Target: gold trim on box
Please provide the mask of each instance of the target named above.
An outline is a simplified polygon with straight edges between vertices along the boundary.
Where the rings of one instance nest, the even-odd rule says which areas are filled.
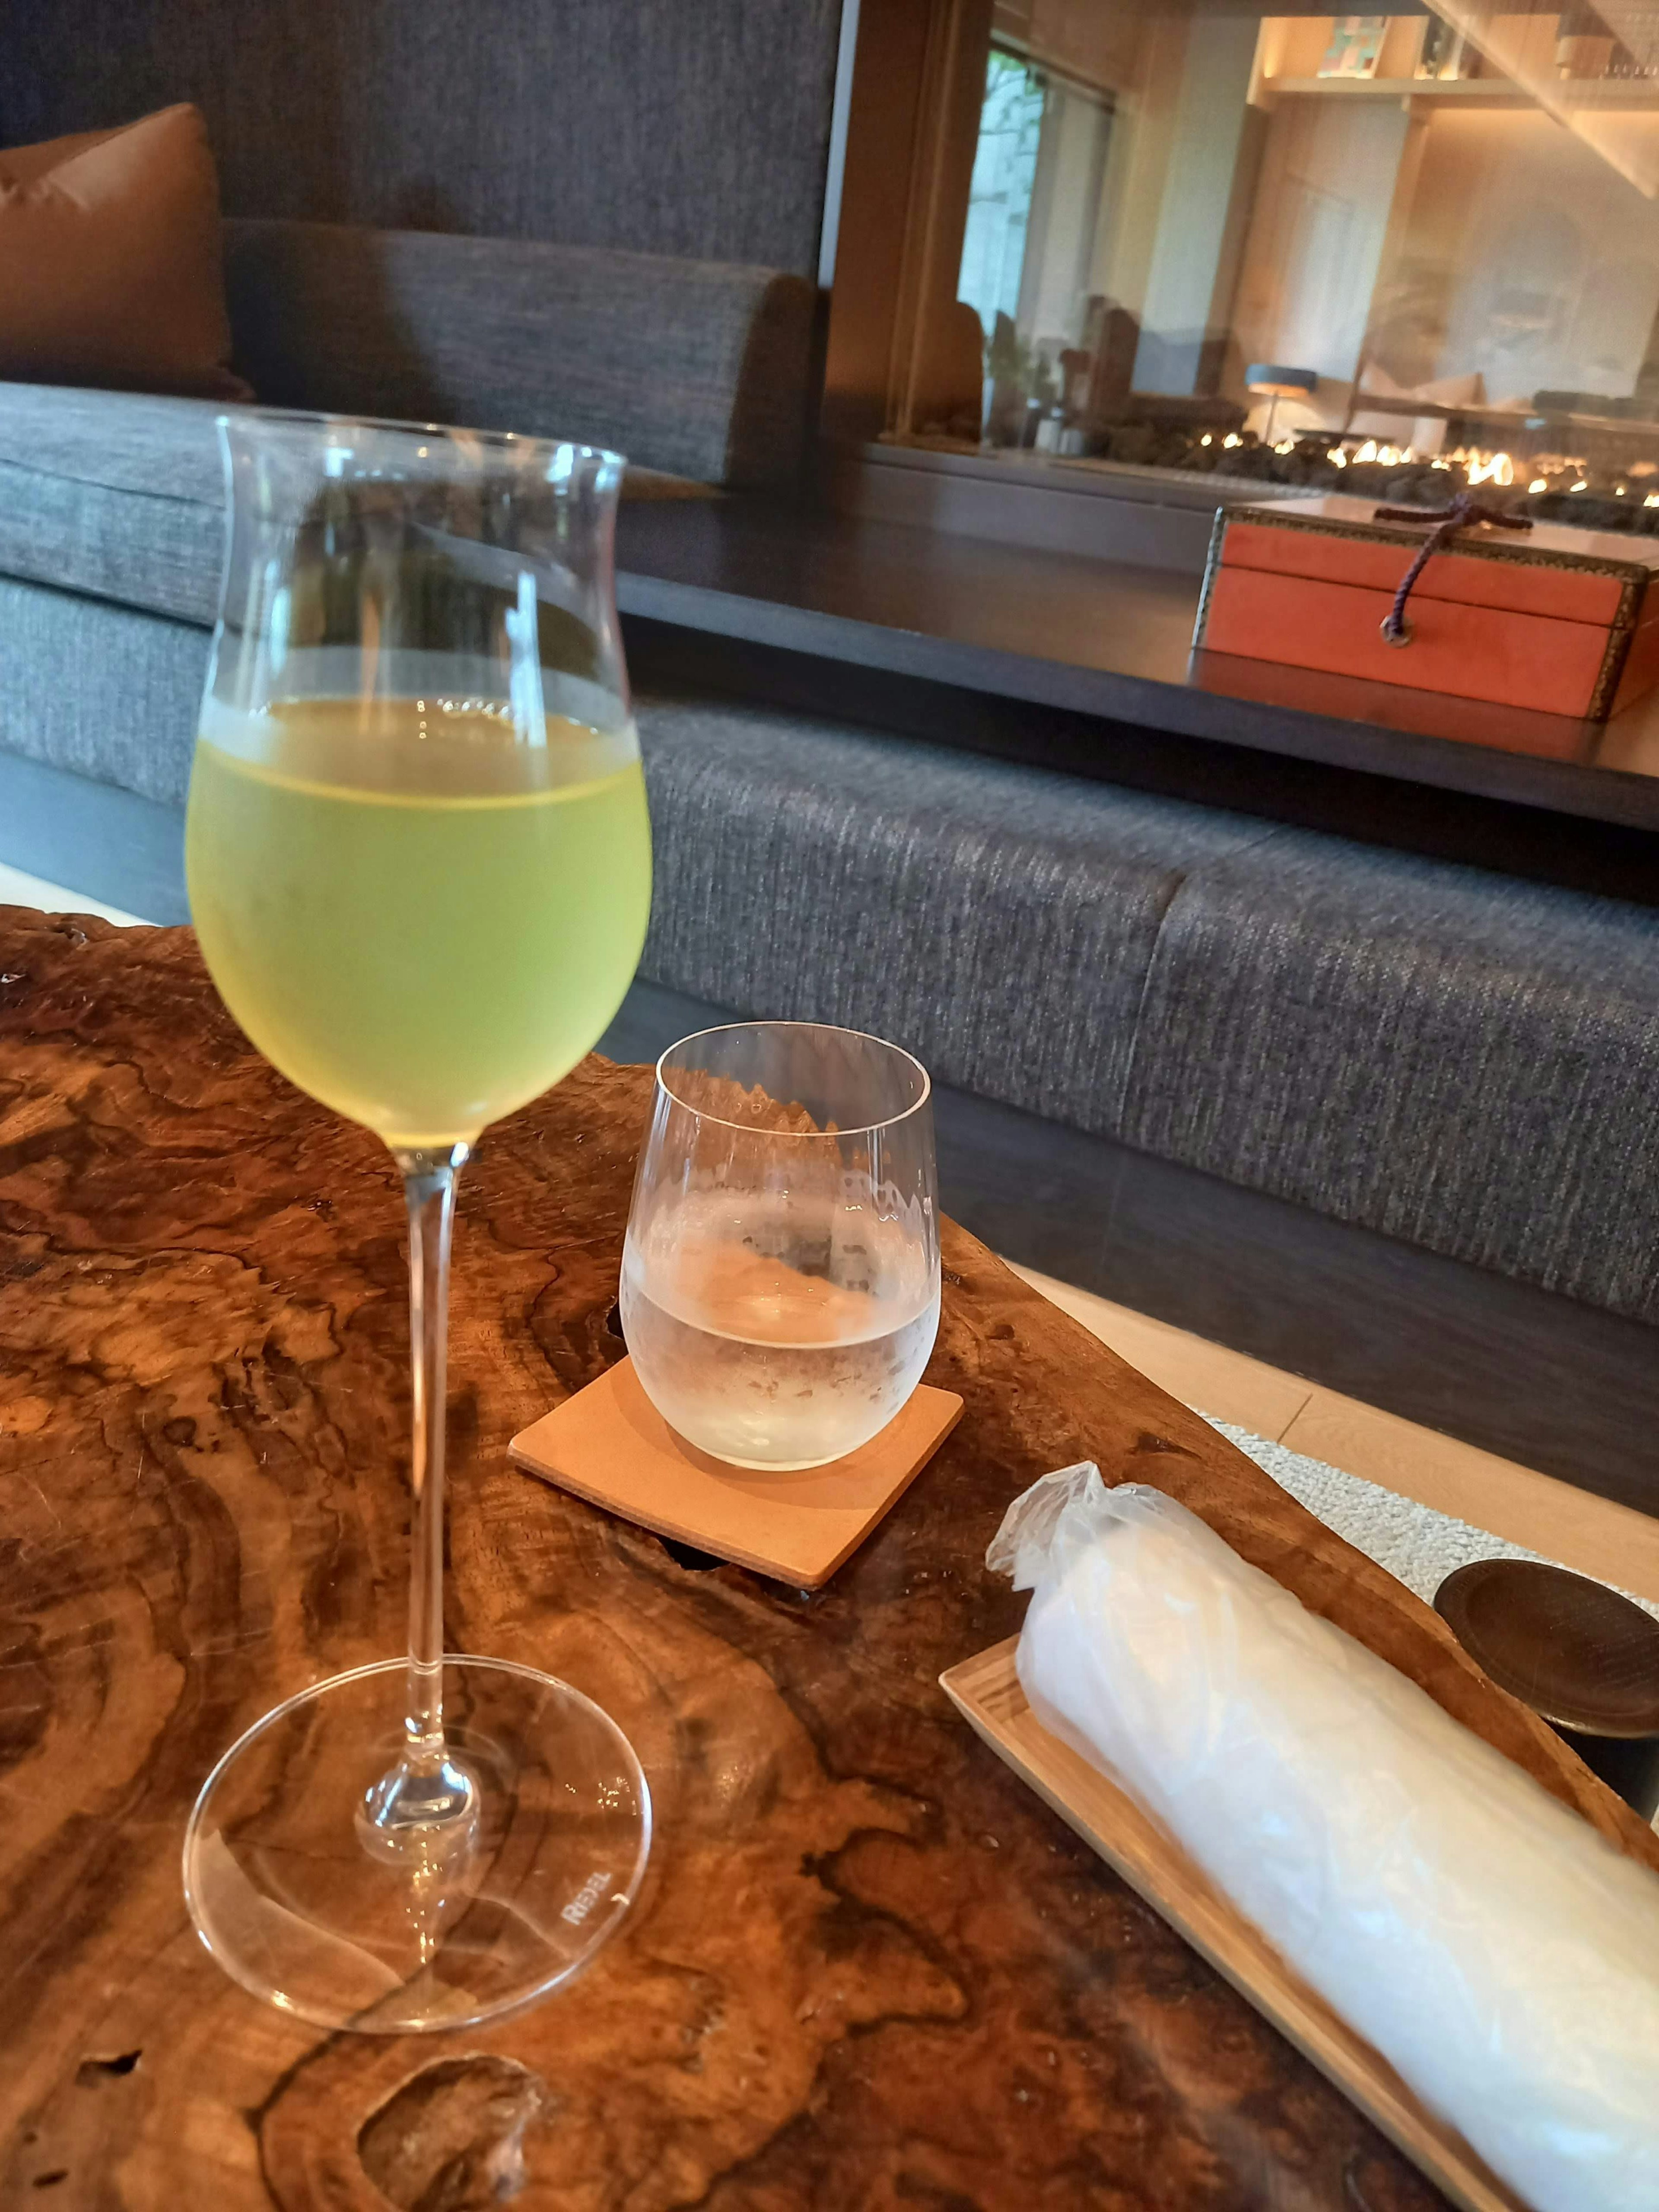
[[[1415,546],[1422,542],[1414,524],[1354,522],[1291,513],[1275,507],[1244,506],[1218,509],[1218,522],[1245,521],[1265,523],[1279,528],[1365,541]],[[1468,540],[1443,550],[1468,551],[1478,544],[1481,556],[1524,565],[1553,568],[1572,572],[1610,574],[1644,583],[1656,572],[1651,564],[1589,554],[1547,552],[1514,538],[1492,538]],[[1425,513],[1423,529],[1432,528],[1438,518]]]
[[[1208,547],[1191,650],[1202,648],[1209,615],[1214,579],[1221,565],[1221,550],[1231,512],[1224,505],[1216,510]],[[1260,510],[1244,510],[1254,514]]]
[[[1659,570],[1646,564],[1599,556],[1552,552],[1493,538],[1441,548],[1443,554],[1467,553],[1502,563],[1613,577],[1622,583],[1620,599],[1608,628],[1607,649],[1583,720],[1606,720],[1616,692],[1634,633],[1641,603]],[[1412,548],[1422,543],[1413,526],[1355,522],[1289,514],[1272,507],[1218,507],[1212,533],[1195,622],[1192,650],[1204,648],[1215,578],[1222,566],[1222,550],[1228,528],[1235,522],[1249,522],[1316,536]],[[1425,516],[1425,527],[1433,527],[1432,518]]]

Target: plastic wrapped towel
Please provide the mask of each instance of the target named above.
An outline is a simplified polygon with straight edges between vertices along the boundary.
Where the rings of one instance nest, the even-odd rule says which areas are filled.
[[[1423,1690],[1240,1558],[1186,1508],[1143,1485],[1107,1489],[1092,1464],[1046,1476],[1011,1506],[987,1563],[1034,1592],[1018,1650],[1018,1674],[1037,1718],[1139,1801],[1306,1980],[1538,2212],[1656,2212],[1659,2205],[1659,1876],[1625,1857],[1522,1770],[1448,1716]]]

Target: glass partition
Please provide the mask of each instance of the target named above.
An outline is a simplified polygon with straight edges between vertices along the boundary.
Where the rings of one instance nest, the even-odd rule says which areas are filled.
[[[917,392],[894,422],[902,441],[1019,456],[1110,477],[1172,471],[1279,492],[1340,489],[1438,505],[1451,487],[1488,485],[1541,515],[1604,527],[1659,527],[1659,0],[1549,9],[1462,0],[1378,16],[1273,13],[1241,0],[994,0],[988,49],[969,57],[979,111],[952,306],[935,305],[929,343],[955,365],[949,412]]]

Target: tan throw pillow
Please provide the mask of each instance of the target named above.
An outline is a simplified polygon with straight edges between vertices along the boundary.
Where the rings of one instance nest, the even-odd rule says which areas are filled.
[[[35,146],[0,151],[0,379],[99,386],[226,398],[251,398],[250,388],[227,368],[231,342],[224,298],[217,177],[204,118],[194,105],[179,105],[112,131],[79,134]]]

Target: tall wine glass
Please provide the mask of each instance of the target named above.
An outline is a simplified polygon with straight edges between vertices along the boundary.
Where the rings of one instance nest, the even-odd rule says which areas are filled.
[[[636,1759],[616,1725],[575,1689],[523,1666],[443,1653],[444,1427],[448,1249],[456,1176],[479,1130],[558,1081],[601,1035],[634,974],[648,914],[650,859],[646,802],[614,607],[611,538],[623,465],[610,453],[526,439],[314,416],[222,416],[232,528],[188,805],[187,861],[192,917],[215,983],[249,1038],[297,1085],[383,1138],[403,1174],[409,1220],[413,1364],[412,1555],[408,1656],[321,1682],[276,1708],[228,1751],[202,1790],[185,1845],[185,1895],[207,1947],[246,1988],[319,2025],[402,2031],[477,2023],[525,2003],[581,1966],[628,1908],[649,1849],[650,1800]]]

